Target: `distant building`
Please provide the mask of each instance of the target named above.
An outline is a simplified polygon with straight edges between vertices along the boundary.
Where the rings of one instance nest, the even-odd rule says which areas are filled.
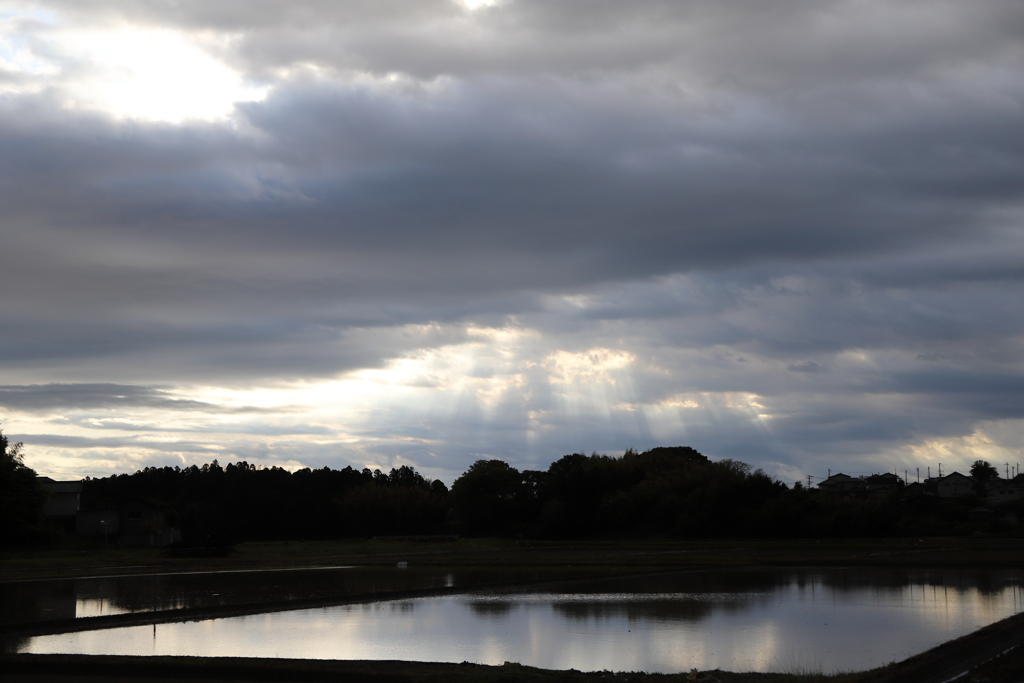
[[[876,474],[868,477],[863,481],[869,497],[874,498],[883,498],[897,491],[902,488],[903,482],[898,476],[892,473],[886,473],[882,474]]]
[[[1000,487],[1004,485],[1007,482],[997,476],[995,477],[987,478],[981,482],[983,490],[987,492]]]
[[[128,546],[164,546],[181,540],[180,531],[171,525],[168,516],[169,507],[152,500],[137,499],[121,505],[118,511],[118,537],[121,543]]]
[[[998,480],[1000,485],[990,490],[988,493],[989,500],[993,503],[1016,500],[1024,500],[1024,474],[1020,474],[1009,480]]]
[[[921,497],[930,497],[934,498],[936,494],[924,484],[919,482],[915,482],[904,487],[902,494],[904,499],[915,499]]]
[[[942,498],[954,498],[975,492],[975,480],[971,477],[961,474],[958,472],[954,472],[937,480],[936,485],[937,495]]]
[[[825,492],[838,495],[854,495],[865,490],[864,480],[846,475],[841,472],[831,476],[818,484],[818,489]]]
[[[76,517],[75,531],[76,535],[91,536],[103,536],[110,539],[116,539],[119,532],[119,512],[115,509],[108,509],[104,510],[81,510]]]
[[[52,524],[63,527],[67,532],[73,532],[75,528],[75,518],[80,506],[80,495],[83,488],[83,481],[57,481],[47,477],[38,477],[39,483],[50,493],[44,505],[44,518]]]

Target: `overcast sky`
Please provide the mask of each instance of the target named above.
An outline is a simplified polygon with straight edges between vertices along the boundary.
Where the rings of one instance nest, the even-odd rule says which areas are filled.
[[[405,464],[448,483],[479,458],[500,458],[519,468],[543,468],[563,454],[680,445],[753,464],[789,483],[810,475],[962,471],[980,457],[1004,469],[1024,460],[1024,3],[1001,0],[560,1],[354,0],[95,0],[0,2],[0,430],[25,444],[26,464],[57,479],[102,476],[153,466],[246,460],[258,465],[392,468]]]

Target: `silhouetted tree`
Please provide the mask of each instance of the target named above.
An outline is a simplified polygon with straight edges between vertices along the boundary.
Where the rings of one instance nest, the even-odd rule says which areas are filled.
[[[500,460],[478,460],[460,477],[453,482],[449,496],[455,514],[463,530],[470,534],[490,534],[505,535],[521,530],[526,522],[521,515],[524,497],[528,495],[528,490],[519,471]]]
[[[23,464],[22,443],[10,444],[8,439],[0,430],[0,545],[13,545],[31,542],[41,537],[42,533],[38,526],[42,522],[44,505],[48,494],[39,482],[35,471]]]
[[[970,476],[981,482],[989,479],[998,478],[999,474],[998,469],[985,460],[976,460],[972,465],[970,469]]]

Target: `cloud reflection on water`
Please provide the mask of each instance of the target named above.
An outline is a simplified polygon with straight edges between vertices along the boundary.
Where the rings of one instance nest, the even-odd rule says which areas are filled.
[[[872,569],[831,569],[681,574],[568,583],[569,591],[529,592],[486,592],[323,608],[187,623],[166,624],[34,638],[18,647],[19,651],[131,654],[414,660],[499,664],[508,660],[552,669],[678,671],[690,668],[765,671],[802,665],[826,669],[862,669],[906,657],[1022,610],[1022,572],[979,572]]]

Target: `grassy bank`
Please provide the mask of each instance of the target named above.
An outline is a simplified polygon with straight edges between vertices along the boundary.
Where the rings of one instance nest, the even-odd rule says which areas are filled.
[[[570,566],[600,569],[693,569],[761,565],[810,566],[864,565],[1010,567],[1024,566],[1024,539],[1011,537],[977,537],[898,539],[675,540],[521,541],[501,539],[461,539],[455,542],[433,543],[381,540],[360,540],[241,543],[221,557],[173,557],[158,549],[109,549],[71,544],[52,549],[7,551],[0,556],[0,580],[89,575],[117,572],[179,571],[337,565],[388,565],[402,560],[418,566]]]

